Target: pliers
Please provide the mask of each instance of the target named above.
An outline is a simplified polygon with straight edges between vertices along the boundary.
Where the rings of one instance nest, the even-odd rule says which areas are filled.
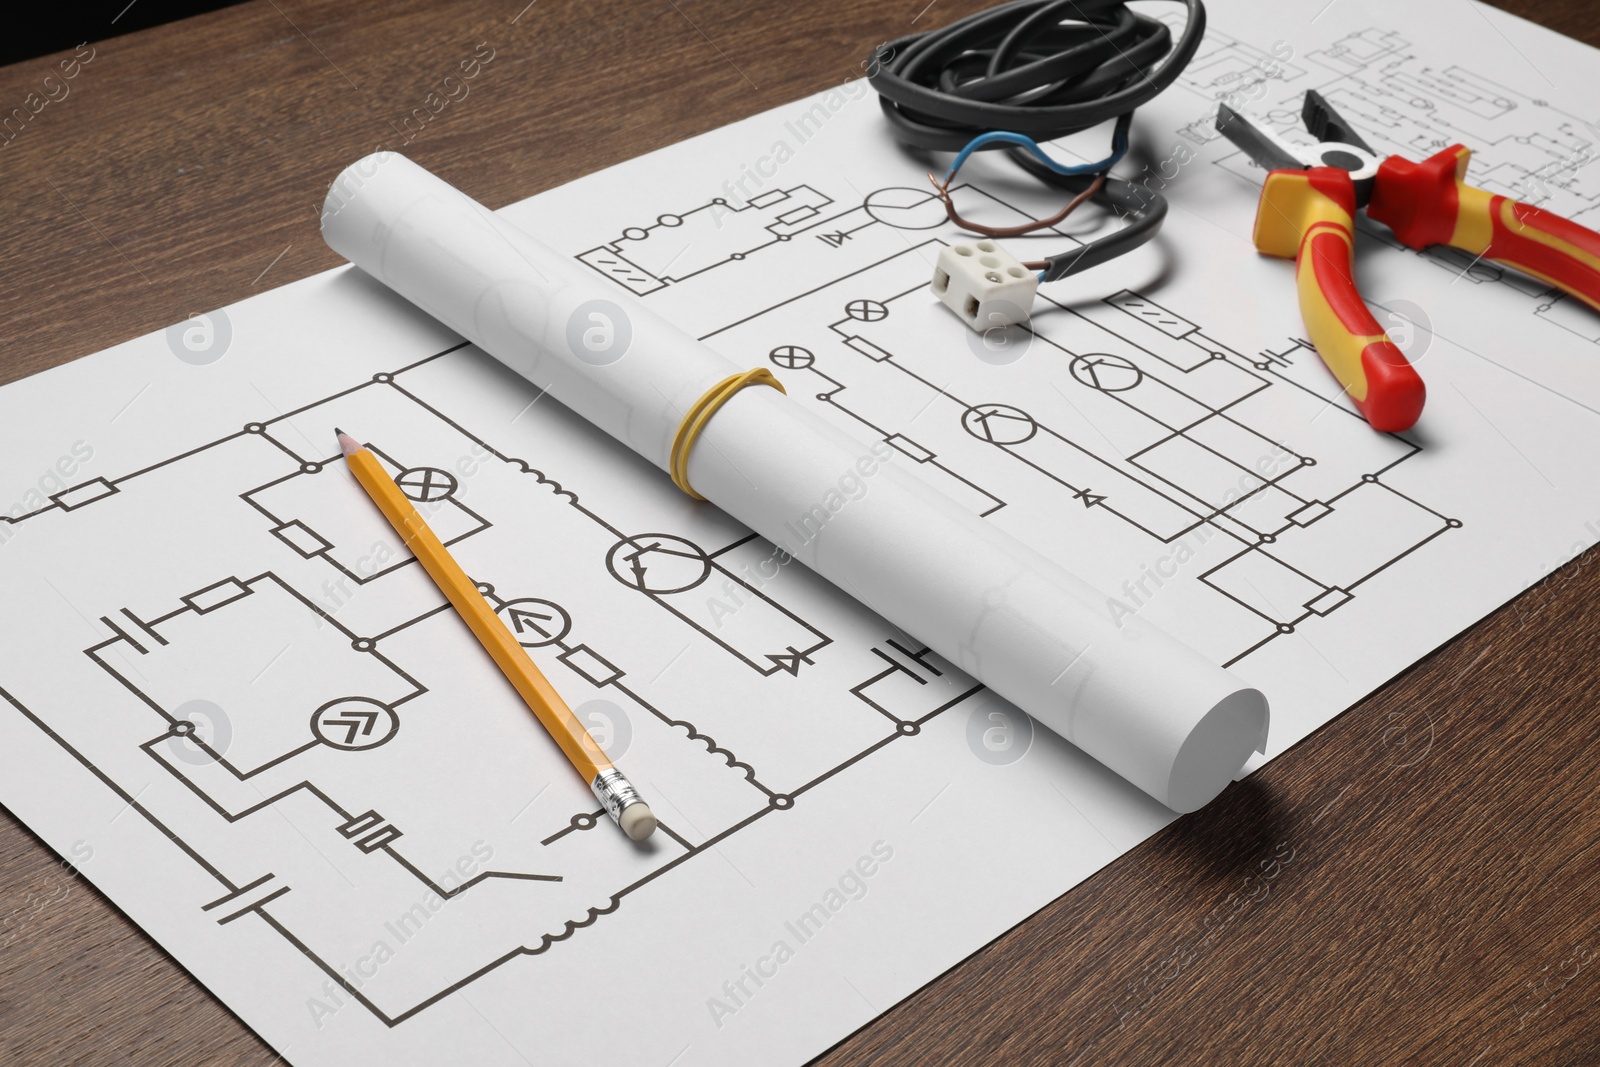
[[[1419,417],[1425,400],[1425,385],[1364,304],[1353,278],[1354,218],[1358,209],[1391,229],[1398,240],[1416,250],[1442,243],[1507,266],[1550,284],[1600,311],[1600,234],[1552,213],[1464,183],[1471,150],[1456,144],[1419,163],[1395,155],[1382,159],[1319,93],[1311,90],[1305,96],[1301,119],[1319,144],[1295,145],[1223,104],[1218,108],[1217,129],[1267,171],[1252,235],[1257,250],[1268,255],[1295,259],[1299,300],[1305,324],[1316,350],[1369,423],[1377,430],[1391,432],[1409,429]]]

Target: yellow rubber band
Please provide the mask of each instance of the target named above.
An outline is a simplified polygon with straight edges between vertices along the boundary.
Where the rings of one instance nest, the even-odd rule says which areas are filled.
[[[711,418],[737,392],[750,385],[767,385],[786,393],[782,384],[767,368],[760,367],[728,376],[711,387],[687,410],[676,431],[669,453],[668,471],[675,485],[694,499],[706,500],[689,484],[687,470],[690,450]]]

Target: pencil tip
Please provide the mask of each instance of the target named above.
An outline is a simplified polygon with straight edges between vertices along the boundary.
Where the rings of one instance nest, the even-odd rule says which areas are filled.
[[[363,449],[359,442],[341,430],[336,430],[339,443],[344,456],[348,457]]]

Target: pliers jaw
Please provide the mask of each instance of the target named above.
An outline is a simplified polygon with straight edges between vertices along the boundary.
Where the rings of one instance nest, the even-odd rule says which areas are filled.
[[[1301,114],[1305,127],[1319,140],[1314,145],[1302,145],[1288,140],[1266,125],[1254,121],[1225,104],[1219,104],[1216,129],[1266,170],[1308,170],[1319,167],[1330,167],[1348,173],[1355,188],[1357,207],[1364,207],[1370,199],[1381,159],[1347,121],[1317,91],[1308,91]]]
[[[1376,157],[1376,152],[1327,100],[1317,90],[1308,90],[1305,95],[1302,110],[1302,120],[1309,132],[1320,142],[1339,143],[1355,147],[1367,155]]]

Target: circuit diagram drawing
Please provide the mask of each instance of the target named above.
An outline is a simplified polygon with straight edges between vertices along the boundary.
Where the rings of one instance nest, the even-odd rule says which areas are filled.
[[[1329,45],[1287,58],[1222,32],[1209,32],[1198,56],[1177,83],[1214,106],[1177,133],[1196,146],[1216,141],[1214,102],[1229,98],[1293,138],[1298,130],[1300,105],[1306,90],[1316,89],[1365,136],[1380,156],[1396,154],[1420,161],[1458,142],[1473,150],[1468,181],[1479,188],[1546,209],[1593,228],[1600,208],[1600,170],[1593,166],[1600,151],[1600,128],[1549,100],[1519,92],[1478,71],[1458,64],[1431,64],[1418,55],[1411,40],[1393,30],[1371,27],[1346,34]],[[1554,325],[1600,343],[1600,320],[1549,284],[1443,245],[1414,253],[1466,282],[1502,284],[1533,300],[1534,312]],[[1217,164],[1258,186],[1251,161],[1241,153],[1230,153]],[[1409,252],[1387,229],[1362,216],[1357,221],[1365,233],[1397,250]]]
[[[766,362],[799,400],[854,434],[887,442],[929,481],[976,513],[1018,530],[1056,529],[1067,544],[1077,535],[1127,539],[1149,546],[1161,571],[1135,565],[1122,588],[1108,589],[1110,613],[1136,611],[1156,595],[1182,599],[1195,629],[1179,635],[1227,666],[1338,611],[1390,567],[1461,523],[1385,482],[1383,476],[1421,451],[1400,436],[1374,434],[1321,375],[1315,352],[1294,338],[1270,351],[1245,354],[1143,294],[1123,290],[1092,305],[1063,306],[1041,293],[1033,316],[997,353],[981,342],[968,345],[928,291],[929,268],[942,244],[943,206],[924,190],[889,188],[869,192],[854,209],[831,197],[833,215],[813,218],[810,229],[852,229],[855,253],[828,278],[806,278],[806,267],[824,259],[815,249],[793,249],[804,228],[750,250],[749,273],[797,279],[798,294],[727,323],[703,315],[703,339],[742,363]],[[952,190],[962,211],[1021,222],[1026,216],[992,194],[967,183]],[[653,286],[646,298],[690,316],[702,274]],[[659,231],[640,227],[613,245],[646,262]],[[738,284],[730,257],[714,286],[724,292]],[[1194,581],[1166,585],[1180,567]]]
[[[781,248],[791,251],[784,261],[801,273],[797,277],[821,281],[876,253],[905,248],[902,233],[937,229],[947,224],[942,206],[924,190],[902,187],[880,188],[851,203],[828,196],[807,184],[765,190],[741,205],[718,195],[677,214],[662,214],[649,223],[622,228],[613,239],[576,257],[583,263],[637,295],[671,299],[704,279],[749,297],[757,307],[764,291],[761,272],[726,269],[753,256],[764,262]],[[952,193],[967,211],[980,215],[1009,209],[1003,200],[968,182],[953,187]],[[1069,248],[1082,242],[1056,228],[1050,237]],[[809,254],[816,248],[827,250],[822,256]]]
[[[285,413],[262,409],[227,433],[67,488],[31,514],[4,517],[9,551],[32,572],[72,576],[64,592],[88,629],[71,644],[41,629],[20,652],[39,668],[0,680],[0,704],[48,738],[190,862],[207,889],[172,904],[231,931],[259,926],[291,949],[295,967],[391,1029],[486,978],[537,966],[638,900],[704,868],[719,847],[797,815],[821,784],[871,775],[876,752],[917,742],[935,716],[993,698],[959,670],[798,567],[767,568],[776,548],[711,510],[688,512],[670,482],[626,450],[552,414],[498,442],[473,405],[499,366],[469,345],[409,356]],[[1091,557],[1111,614],[1156,609],[1180,640],[1231,667],[1353,615],[1348,605],[1382,603],[1387,579],[1462,524],[1395,475],[1423,451],[1417,440],[1371,432],[1301,340],[1252,351],[1201,312],[1132,288],[1072,303],[1039,296],[1032,319],[997,348],[953,319],[927,289],[937,252],[956,235],[939,200],[923,187],[838,188],[816,177],[789,180],[740,202],[713,195],[625,220],[566,248],[580,262],[744,366],[769,366],[795,400],[855,438],[888,443],[898,462],[970,510],[1055,558]],[[662,829],[644,848],[623,838],[348,475],[333,445],[336,424],[359,433],[569,703],[651,800]],[[1373,63],[1404,62],[1405,46],[1363,37],[1283,68],[1285,98],[1320,68],[1355,85]],[[949,190],[962,215],[1001,222],[1029,218],[1005,193],[967,179]],[[1195,65],[1217,87],[1250,77],[1257,55],[1221,37]],[[159,558],[113,558],[87,550],[128,529],[161,529]],[[42,680],[71,673],[95,697],[66,706]],[[1066,224],[1039,235],[1055,251],[1078,242]],[[1428,86],[1479,85],[1443,71]]]
[[[502,450],[434,399],[485,355],[459,345],[135,471],[85,482],[11,524],[11,551],[50,552],[110,542],[120,527],[163,524],[179,505],[190,519],[173,531],[159,568],[138,560],[80,559],[81,600],[99,638],[32,652],[49,670],[87,670],[99,697],[90,708],[53,702],[48,688],[8,682],[0,700],[60,746],[216,883],[192,908],[216,924],[262,923],[305,957],[307,979],[393,1028],[500,967],[528,966],[744,829],[803,804],[814,786],[864,765],[885,745],[914,743],[924,723],[981,690],[938,656],[878,626],[809,574],[760,572],[774,547],[717,519],[685,526],[664,480],[643,471],[631,490],[587,492],[582,478]],[[642,848],[621,836],[354,483],[329,444],[334,424],[356,427],[577,713],[653,800],[662,830]],[[730,698],[706,702],[707,686]]]

